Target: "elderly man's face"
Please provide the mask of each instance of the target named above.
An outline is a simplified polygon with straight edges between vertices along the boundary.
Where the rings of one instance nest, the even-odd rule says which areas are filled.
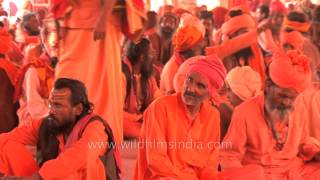
[[[265,90],[266,96],[266,103],[268,103],[269,107],[269,112],[268,113],[274,117],[280,119],[284,119],[287,117],[288,113],[292,111],[293,109],[293,104],[295,100],[299,93],[292,89],[282,88],[274,84],[269,84],[271,85],[266,84],[266,92]]]
[[[281,27],[285,16],[285,14],[281,12],[277,12],[271,15],[271,19],[272,27],[276,29],[279,29],[279,31]]]
[[[184,85],[182,92],[182,99],[185,104],[189,106],[197,106],[201,105],[202,102],[210,97],[209,94],[209,85],[206,79],[201,74],[197,73],[189,73],[191,74],[187,75],[187,79],[185,80]]]
[[[80,115],[82,111],[82,106],[81,104],[74,106],[71,103],[71,93],[70,89],[66,88],[62,88],[64,89],[57,89],[59,90],[54,89],[51,93],[50,97],[49,98],[49,107],[50,111],[49,113],[49,117],[48,117],[52,126],[53,127],[57,129],[62,131],[66,129],[66,128],[70,128],[75,122],[76,121],[76,117]]]

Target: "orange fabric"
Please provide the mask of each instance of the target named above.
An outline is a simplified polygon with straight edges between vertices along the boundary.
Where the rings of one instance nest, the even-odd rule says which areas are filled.
[[[200,32],[197,28],[193,26],[188,25],[177,29],[177,31],[174,36],[172,41],[176,49],[176,51],[180,52],[183,51],[190,49],[191,49],[201,41],[203,37],[202,32]]]
[[[177,60],[179,58],[176,53],[175,53],[165,65],[162,71],[160,79],[160,90],[166,93],[170,93],[174,92],[174,88],[173,81],[175,75],[179,68],[180,64]],[[182,62],[185,60],[181,61]]]
[[[320,162],[314,164],[304,163],[304,160],[310,160],[316,153],[310,154],[309,158],[302,156],[305,152],[302,147],[309,146],[313,152],[319,152],[320,148],[318,141],[308,136],[305,118],[306,113],[294,111],[289,117],[288,136],[283,148],[280,152],[275,149],[276,142],[273,137],[271,131],[264,118],[264,96],[261,95],[243,103],[235,108],[230,126],[227,134],[224,139],[224,143],[233,143],[229,146],[225,146],[221,149],[220,162],[223,170],[235,167],[241,167],[245,165],[253,164],[263,166],[266,178],[267,179],[292,180],[305,179],[319,177],[320,173]],[[277,131],[279,132],[281,127],[279,124],[276,124]]]
[[[305,39],[301,33],[297,31],[286,32],[284,30],[280,35],[280,40],[283,48],[283,45],[288,44],[292,46],[296,49],[302,51]]]
[[[50,4],[49,10],[50,8],[50,10],[53,14],[55,18],[60,18],[64,16],[68,11],[68,9],[72,8],[68,5],[68,1],[66,0],[52,0]]]
[[[180,18],[183,14],[187,13],[188,14],[192,14],[192,13],[185,9],[181,8],[176,8],[178,9],[173,10],[173,13],[177,15],[176,16]]]
[[[256,43],[252,45],[251,44],[251,49],[253,52],[253,57],[250,61],[249,59],[249,66],[254,70],[260,74],[262,82],[264,82],[266,78],[265,69],[265,64],[263,55],[261,50],[257,43]]]
[[[233,54],[242,49],[250,46],[257,41],[258,34],[256,30],[252,30],[248,32],[240,35],[231,39],[226,40],[221,43],[214,46],[208,47],[206,47],[205,52],[206,50],[206,55],[210,55],[215,54],[220,58],[222,59]]]
[[[144,123],[141,132],[140,139],[141,145],[139,149],[135,171],[134,180],[146,180],[162,178],[189,179],[187,180],[200,179],[211,179],[213,180],[218,179],[217,163],[218,149],[207,144],[210,142],[219,142],[220,134],[219,128],[220,128],[219,112],[207,102],[204,102],[196,119],[192,122],[187,118],[185,108],[181,98],[181,92],[170,96],[166,96],[158,99],[148,107],[144,115]],[[195,149],[195,144],[192,143],[202,144],[203,149]],[[177,143],[187,143],[188,141],[190,145],[183,147]],[[169,143],[166,146],[162,143]]]
[[[106,33],[108,37],[103,40],[94,41],[92,35],[92,31],[85,29],[83,29],[81,25],[77,26],[77,29],[69,30],[64,38],[60,40],[60,55],[58,65],[57,63],[55,78],[59,78],[63,77],[76,79],[81,81],[86,85],[90,101],[94,104],[96,113],[108,122],[114,133],[115,140],[119,145],[123,140],[123,119],[122,115],[123,106],[123,102],[118,100],[122,98],[122,83],[118,83],[122,81],[121,71],[120,40],[121,36],[117,18],[112,16],[106,25]],[[101,6],[97,9],[95,9],[100,0],[93,0],[89,1],[81,1],[82,4],[76,12],[83,13],[90,9],[93,10],[101,11]],[[67,22],[77,21],[77,17],[73,16]],[[94,24],[97,19],[91,19],[90,24]],[[96,18],[99,16],[93,16]],[[88,19],[83,20],[88,21]]]
[[[297,107],[294,107],[297,109],[302,112],[304,112],[308,115],[304,118],[307,120],[308,124],[308,131],[310,136],[316,138],[319,142],[320,140],[320,131],[318,127],[320,127],[320,120],[319,122],[320,114],[320,110],[319,112],[320,106],[320,84],[316,83],[311,86],[311,87],[307,89],[297,97],[296,101]]]
[[[95,121],[87,125],[80,139],[68,148],[64,147],[65,143],[62,136],[58,136],[60,152],[59,156],[55,159],[45,162],[39,170],[39,173],[43,179],[62,179],[66,180],[77,179],[94,179],[101,180],[105,179],[104,166],[98,156],[103,154],[105,150],[104,147],[89,148],[89,144],[93,144],[99,142],[107,142],[107,136],[104,130],[104,126],[101,122]],[[36,172],[38,168],[30,153],[25,149],[25,145],[36,145],[38,138],[38,131],[42,120],[35,120],[15,129],[11,133],[0,134],[0,145],[1,147],[0,156],[4,158],[0,158],[0,172],[4,172],[7,175],[25,176],[30,175]],[[18,152],[17,154],[13,155],[11,151]],[[5,147],[10,143],[10,146]]]
[[[1,59],[0,57],[0,68],[4,70],[5,70],[6,73],[10,80],[12,85],[14,85],[16,76],[17,76],[18,70],[18,68],[11,62],[7,59]]]
[[[246,14],[242,14],[244,15],[236,16],[231,18],[222,25],[221,30],[222,35],[230,35],[238,30],[242,28],[254,28],[256,27],[256,23],[253,18],[250,15]]]
[[[43,56],[41,59],[35,60],[25,65],[20,69],[16,79],[15,84],[14,101],[18,101],[20,99],[22,92],[22,88],[24,80],[25,74],[28,70],[31,67],[35,67],[37,71],[40,82],[40,86],[39,93],[44,99],[48,99],[49,95],[50,92],[53,86],[54,76],[54,71],[50,66],[47,58],[45,60]]]
[[[243,101],[251,98],[257,95],[262,92],[261,91],[262,83],[260,75],[258,73],[248,66],[245,66],[241,67],[236,67],[229,71],[226,77],[226,81],[228,84],[233,93],[237,95]]]
[[[8,33],[6,28],[0,28],[0,54],[6,54],[11,50],[12,46],[12,39],[10,34]]]
[[[190,64],[188,72],[188,74],[195,72],[200,74],[205,78],[209,81],[208,82],[209,88],[208,88],[211,95],[215,93],[224,85],[224,81],[227,74],[226,70],[220,58],[215,55],[210,55],[212,56],[197,56],[193,58],[198,58],[198,61],[194,62],[195,63]]]
[[[312,25],[308,22],[303,22],[305,23],[295,21],[291,21],[287,19],[289,18],[285,17],[283,23],[283,28],[286,29],[284,28],[289,28],[297,31],[304,32],[308,32],[311,26]]]
[[[279,51],[275,52],[273,56],[271,64],[269,69],[270,77],[273,81],[275,83],[279,86],[285,88],[291,88],[301,93],[304,89],[310,85],[311,77],[310,62],[309,58],[300,52],[296,50],[291,50],[286,53]]]

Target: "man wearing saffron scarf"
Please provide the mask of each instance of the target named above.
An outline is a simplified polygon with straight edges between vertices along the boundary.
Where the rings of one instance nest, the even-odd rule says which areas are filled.
[[[218,110],[209,103],[208,99],[219,89],[223,86],[226,71],[220,59],[216,56],[196,56],[197,61],[190,64],[182,91],[168,96],[161,97],[149,106],[144,115],[144,122],[140,136],[140,142],[142,146],[139,150],[138,155],[134,178],[136,180],[165,179],[175,179],[202,180],[213,179],[211,180],[226,179],[239,179],[238,176],[232,176],[232,173],[226,173],[219,175],[218,170],[218,146],[211,146],[210,143],[218,143],[220,140],[220,123]],[[250,167],[241,171],[233,170],[233,175],[247,172],[259,172],[259,168]],[[252,174],[243,178],[246,179],[261,178]]]
[[[257,32],[258,32],[256,24],[253,18],[248,14],[244,11],[242,7],[235,7],[229,11],[229,20],[224,23],[221,28],[221,36],[220,36],[223,47],[216,49],[215,47],[207,49],[207,54],[217,53],[219,57],[223,58],[224,64],[228,71],[237,66],[250,66],[254,70],[259,73],[263,80],[265,76],[264,67],[264,61],[261,50],[259,48],[257,42]],[[241,36],[242,35],[250,35],[250,37],[246,36],[245,41],[235,41],[239,43],[233,44],[232,41],[233,39]],[[231,41],[228,46],[223,44],[229,42],[227,41]]]
[[[205,33],[205,29],[203,25],[200,20],[196,17],[190,14],[184,14],[181,18],[181,22],[173,39],[174,49],[174,53],[173,55],[164,67],[161,75],[160,82],[160,89],[166,93],[170,93],[174,92],[173,81],[174,76],[176,73],[180,65],[187,59],[193,56],[200,55],[201,51],[202,42],[204,38]]]
[[[244,165],[253,164],[263,166],[266,179],[288,180],[305,179],[318,179],[320,176],[320,163],[312,160],[319,160],[320,150],[319,142],[307,135],[307,121],[305,115],[296,111],[294,102],[298,94],[305,90],[308,87],[310,79],[310,69],[307,57],[297,51],[288,51],[287,54],[281,51],[277,51],[274,55],[268,71],[270,76],[265,82],[265,90],[263,94],[241,104],[234,111],[230,127],[224,140],[233,144],[232,148],[223,148],[221,154],[221,163],[223,171],[232,167],[240,167]]]
[[[77,79],[85,83],[86,87],[88,88],[89,96],[96,106],[96,110],[104,119],[108,121],[114,132],[117,143],[121,143],[123,139],[123,127],[122,114],[123,102],[119,99],[122,99],[122,83],[118,83],[122,81],[121,70],[121,52],[120,47],[121,31],[135,42],[141,34],[141,29],[143,28],[142,19],[146,19],[144,3],[140,0],[112,1],[102,0],[93,0],[89,1],[83,0],[74,0],[70,1],[64,0],[53,1],[53,12],[56,19],[60,22],[61,32],[59,61],[56,68],[56,78],[63,77]]]
[[[0,92],[0,133],[8,132],[18,125],[18,118],[16,114],[17,104],[13,104],[14,82],[18,69],[12,62],[8,59],[7,54],[10,50],[12,45],[12,41],[11,37],[4,26],[1,20],[0,22],[0,83],[1,81]]]
[[[320,61],[320,56],[319,51],[317,48],[311,41],[307,35],[311,26],[310,22],[308,20],[306,15],[300,12],[294,11],[288,14],[284,20],[281,35],[281,44],[283,48],[288,49],[288,48],[295,49],[302,51],[306,56],[310,58],[311,62],[310,63],[311,70],[313,73],[312,79],[316,81],[317,75],[315,74],[316,70],[315,70]]]
[[[90,143],[106,143],[108,138],[105,129],[109,127],[97,116],[92,113],[93,105],[89,102],[85,86],[82,82],[75,80],[62,78],[56,81],[50,96],[50,113],[46,118],[35,120],[17,128],[10,132],[0,135],[0,173],[4,176],[17,176],[16,179],[29,179],[33,180],[44,179],[94,179],[101,180],[106,179],[105,169],[103,163],[98,157],[104,154],[107,146],[99,147],[90,147]],[[25,148],[25,145],[37,145],[37,163],[33,158],[31,153]]]

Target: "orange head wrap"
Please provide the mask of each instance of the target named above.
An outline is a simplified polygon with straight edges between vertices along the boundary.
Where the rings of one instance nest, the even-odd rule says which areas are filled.
[[[181,18],[181,20],[178,28],[173,38],[173,43],[177,52],[181,52],[192,48],[200,42],[203,38],[205,33],[205,29],[204,26],[199,19],[194,16],[190,14],[184,14]]]
[[[295,50],[289,50],[286,54],[282,51],[275,52],[272,58],[272,61],[269,69],[270,77],[274,83],[283,88],[290,88],[295,90],[298,92],[302,92],[310,84],[311,78],[310,61],[308,57],[307,57],[299,51]]]
[[[288,17],[284,18],[283,25],[284,30],[285,28],[289,28],[297,31],[304,32],[308,32],[310,28],[311,24],[309,22],[305,22],[301,23],[303,22],[291,21],[286,18]]]
[[[241,14],[243,15],[233,17],[226,22],[222,25],[221,30],[222,35],[229,35],[233,33],[242,28],[255,28],[256,26],[256,24],[254,20],[250,15],[246,14]]]
[[[219,89],[224,85],[224,81],[227,73],[225,68],[220,58],[219,59],[216,55],[212,55],[210,56],[197,56],[198,60],[193,63],[192,62],[189,66],[188,74],[195,72],[200,74],[205,78],[207,79],[209,88],[210,95],[214,95],[218,89]]]

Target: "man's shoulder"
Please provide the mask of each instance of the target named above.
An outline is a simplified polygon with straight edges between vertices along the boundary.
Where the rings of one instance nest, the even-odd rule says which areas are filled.
[[[255,111],[258,111],[261,105],[262,102],[263,104],[263,94],[256,96],[245,101],[235,108],[234,112],[237,112],[239,115],[239,113],[244,114],[251,115],[249,114]]]
[[[173,102],[177,102],[178,95],[176,92],[175,94],[167,95],[162,96],[158,98],[154,101],[153,102],[150,106],[170,106],[176,103]]]

